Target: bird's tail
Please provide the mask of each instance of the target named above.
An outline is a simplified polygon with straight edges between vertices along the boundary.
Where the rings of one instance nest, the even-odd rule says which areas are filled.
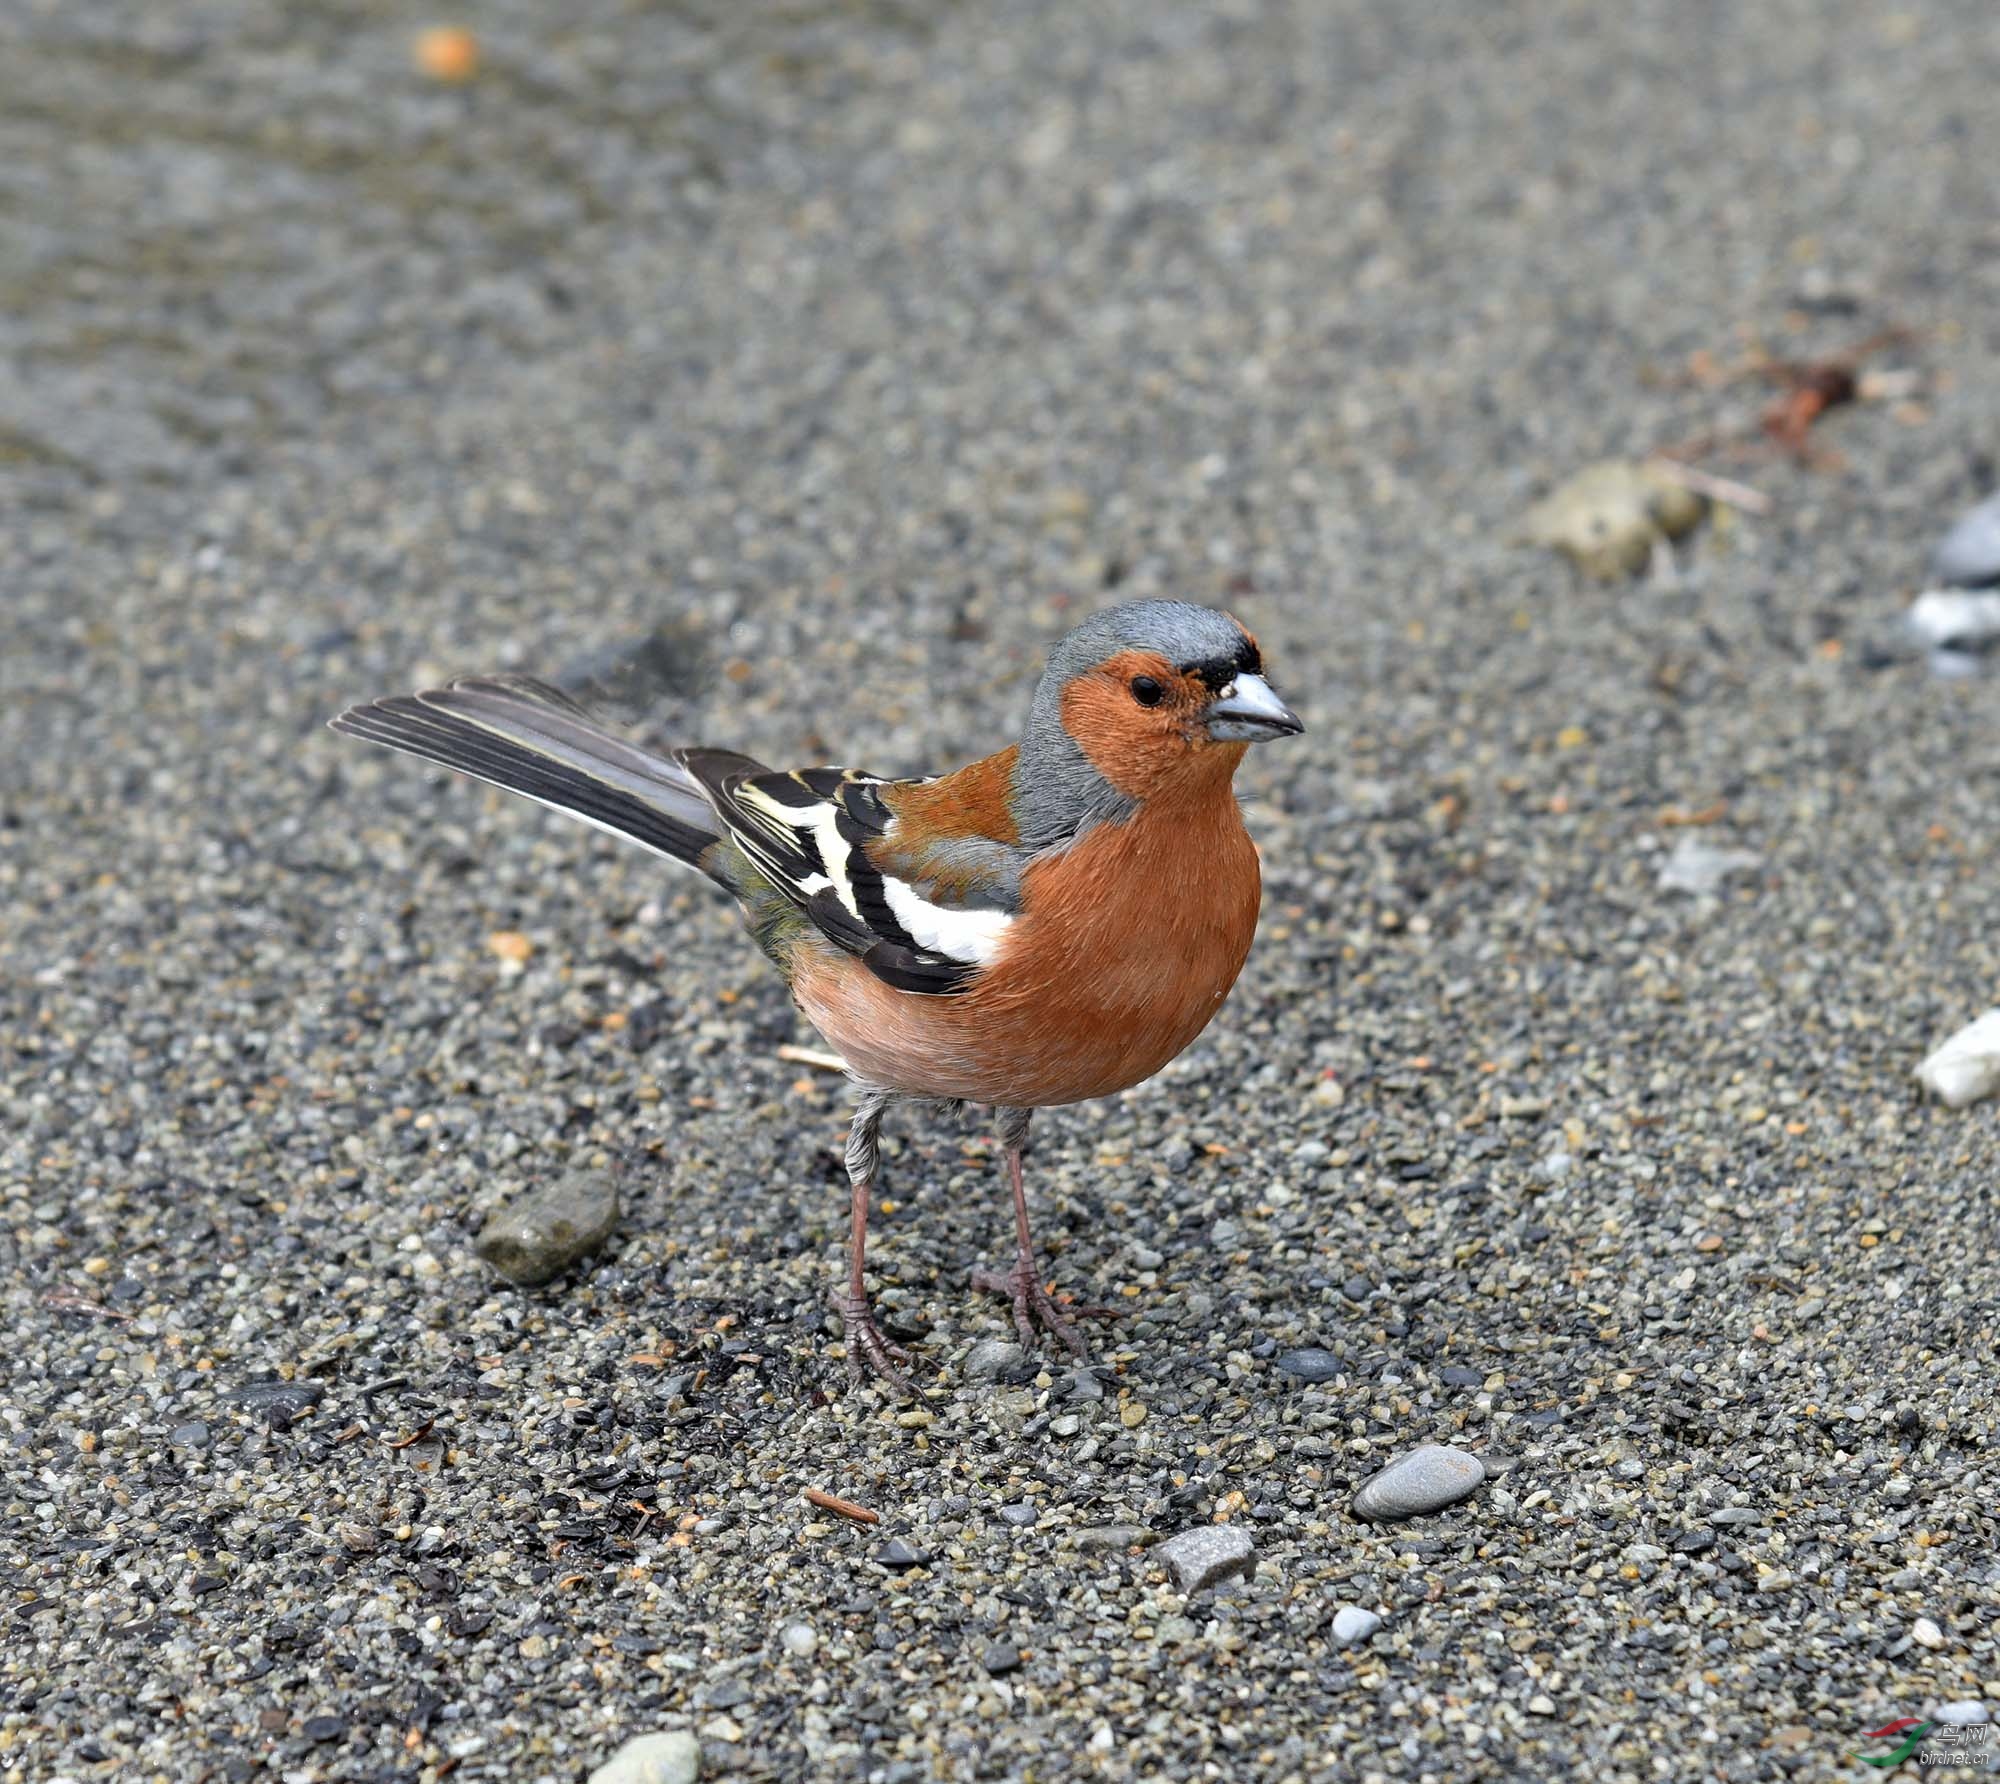
[[[330,721],[331,728],[450,768],[535,800],[721,879],[722,863],[712,851],[725,832],[695,778],[675,760],[649,752],[603,731],[562,691],[532,678],[509,675],[459,679],[442,688],[355,705]]]

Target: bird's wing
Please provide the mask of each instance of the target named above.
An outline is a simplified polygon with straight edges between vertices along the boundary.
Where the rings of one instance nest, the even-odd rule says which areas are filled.
[[[904,851],[881,846],[895,841],[897,819],[885,794],[910,785],[835,766],[775,773],[730,752],[689,749],[675,755],[708,795],[715,811],[744,855],[834,944],[857,957],[882,981],[900,990],[933,995],[962,991],[995,956],[1014,916],[1004,879],[989,874],[981,886],[947,892],[928,878],[921,884],[895,869]]]

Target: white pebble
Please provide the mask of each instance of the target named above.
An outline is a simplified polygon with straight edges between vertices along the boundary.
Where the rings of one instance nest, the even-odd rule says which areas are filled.
[[[693,1784],[699,1773],[700,1749],[698,1738],[687,1730],[642,1734],[626,1741],[608,1760],[590,1773],[588,1784]]]
[[[1976,649],[2000,637],[2000,592],[1970,592],[1959,590],[1931,590],[1920,594],[1904,615],[1904,624],[1919,640],[1933,648],[1948,647]]]
[[[1341,1606],[1335,1615],[1332,1627],[1334,1637],[1342,1646],[1352,1646],[1368,1640],[1381,1628],[1382,1618],[1374,1612],[1355,1606]]]
[[[1990,1011],[1946,1040],[1921,1063],[1916,1075],[1925,1088],[1951,1108],[1962,1108],[2000,1091],[2000,1009]]]
[[[1920,1617],[1911,1626],[1910,1634],[1914,1642],[1923,1647],[1934,1650],[1941,1649],[1945,1644],[1945,1637],[1939,1626],[1932,1619]]]
[[[1685,835],[1658,872],[1657,883],[1662,890],[1682,892],[1697,896],[1715,895],[1732,875],[1753,870],[1761,864],[1761,857],[1749,851],[1716,847]]]

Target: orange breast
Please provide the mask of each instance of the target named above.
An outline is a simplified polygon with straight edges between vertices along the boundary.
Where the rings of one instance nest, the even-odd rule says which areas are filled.
[[[853,958],[809,939],[791,962],[795,999],[822,1034],[865,1080],[909,1093],[1020,1107],[1048,1106],[1108,1095],[1150,1077],[1191,1043],[1218,1010],[1241,970],[1254,934],[1261,892],[1257,859],[1228,782],[1238,745],[1183,798],[1147,802],[1128,822],[1098,826],[1067,849],[1029,868],[1022,881],[1022,909],[994,962],[966,992],[926,997],[891,989]]]

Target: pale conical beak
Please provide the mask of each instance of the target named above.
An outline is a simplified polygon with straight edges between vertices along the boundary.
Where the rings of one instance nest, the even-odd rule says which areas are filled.
[[[1208,734],[1213,740],[1253,742],[1303,732],[1302,721],[1281,699],[1261,675],[1244,672],[1222,689],[1204,711]]]

